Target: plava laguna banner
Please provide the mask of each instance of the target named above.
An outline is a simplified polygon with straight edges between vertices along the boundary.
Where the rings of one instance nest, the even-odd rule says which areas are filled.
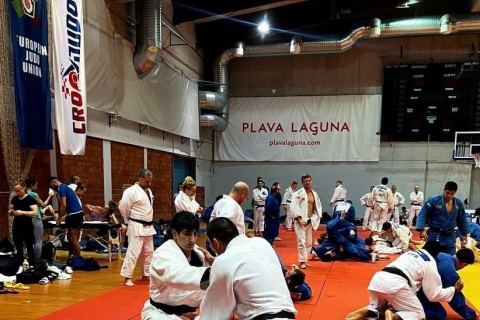
[[[14,72],[16,116],[21,147],[47,150],[52,148],[51,102],[49,76],[48,53],[48,33],[47,0],[14,0],[9,2],[12,41],[14,58]]]
[[[271,98],[236,98],[230,99],[230,115],[228,129],[222,133],[217,134],[217,141],[215,159],[221,161],[379,161],[380,137],[381,95],[359,95],[354,96],[291,97]]]
[[[57,126],[61,153],[75,155],[84,154],[87,128],[87,107],[85,77],[85,62],[83,16],[83,11],[82,0],[53,0],[52,5],[53,27],[55,59],[54,69],[55,75],[55,109]]]

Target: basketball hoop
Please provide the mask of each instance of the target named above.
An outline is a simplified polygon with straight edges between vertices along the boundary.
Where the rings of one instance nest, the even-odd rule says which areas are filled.
[[[473,157],[475,161],[475,168],[480,168],[480,153],[473,153]]]

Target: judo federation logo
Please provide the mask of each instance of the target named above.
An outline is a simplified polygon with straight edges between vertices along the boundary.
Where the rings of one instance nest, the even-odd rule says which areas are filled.
[[[33,19],[35,18],[35,1],[33,0],[21,0],[24,13],[24,14]]]

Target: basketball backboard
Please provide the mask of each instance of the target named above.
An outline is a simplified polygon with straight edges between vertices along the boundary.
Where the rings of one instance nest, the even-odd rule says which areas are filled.
[[[480,153],[480,131],[459,131],[455,133],[454,147],[453,154],[453,160],[473,160],[474,158],[473,153]]]

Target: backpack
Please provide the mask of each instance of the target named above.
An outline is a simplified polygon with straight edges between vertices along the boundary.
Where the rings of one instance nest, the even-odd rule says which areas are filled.
[[[85,266],[85,261],[83,257],[79,256],[74,256],[67,259],[67,266],[69,266],[74,270],[83,270]]]
[[[92,257],[91,257],[84,259],[84,266],[83,270],[86,271],[95,271],[100,269],[101,268],[97,260]]]
[[[52,242],[47,242],[42,246],[41,259],[47,260],[46,261],[49,263],[53,263],[54,259],[55,261],[56,252],[56,248]]]
[[[19,264],[15,257],[11,255],[1,255],[0,258],[0,274],[2,274],[6,276],[14,276],[17,272],[19,269]]]
[[[1,240],[0,241],[0,252],[5,253],[13,253],[14,251],[14,247],[12,243],[7,239],[9,238],[5,238]]]

